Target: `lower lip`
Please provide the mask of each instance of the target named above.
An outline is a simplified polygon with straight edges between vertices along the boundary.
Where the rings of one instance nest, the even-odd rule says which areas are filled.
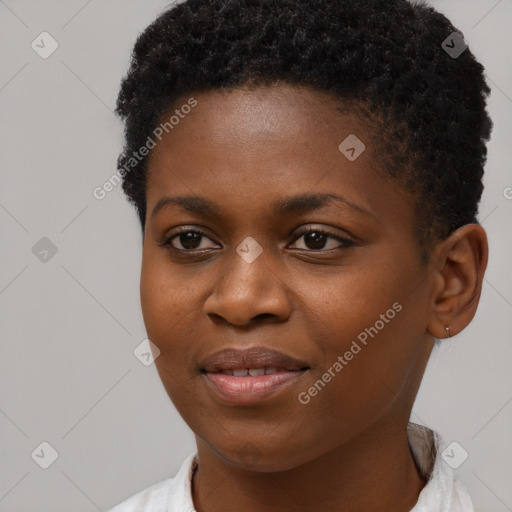
[[[281,391],[299,379],[307,370],[299,371],[284,371],[267,375],[237,377],[220,373],[211,373],[207,372],[203,374],[206,378],[212,389],[222,398],[230,403],[240,405],[249,405],[257,403],[276,395],[277,391]]]

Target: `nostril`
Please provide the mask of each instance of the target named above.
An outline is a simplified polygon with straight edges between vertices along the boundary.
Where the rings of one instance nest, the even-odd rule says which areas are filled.
[[[266,318],[270,317],[270,318],[274,317],[274,315],[270,313],[262,313],[258,315],[254,318]]]

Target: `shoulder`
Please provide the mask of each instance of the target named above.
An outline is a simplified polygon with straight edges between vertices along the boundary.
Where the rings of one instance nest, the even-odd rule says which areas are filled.
[[[176,510],[180,510],[193,512],[192,498],[190,491],[190,479],[195,461],[196,452],[188,456],[182,463],[176,475],[172,478],[168,478],[152,485],[140,491],[114,507],[106,512],[170,512]]]

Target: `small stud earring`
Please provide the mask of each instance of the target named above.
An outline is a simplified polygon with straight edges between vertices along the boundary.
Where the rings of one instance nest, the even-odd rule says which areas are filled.
[[[447,338],[448,338],[452,337],[450,335],[450,328],[446,326],[445,325],[445,329],[447,333]]]

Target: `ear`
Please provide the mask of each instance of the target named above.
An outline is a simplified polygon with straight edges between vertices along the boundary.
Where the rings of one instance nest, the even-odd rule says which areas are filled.
[[[439,243],[434,256],[434,285],[430,303],[431,315],[427,328],[429,333],[434,337],[439,339],[453,336],[463,330],[472,320],[476,312],[480,297],[483,279],[488,259],[488,243],[485,230],[479,224],[468,224],[457,229],[446,239]]]

